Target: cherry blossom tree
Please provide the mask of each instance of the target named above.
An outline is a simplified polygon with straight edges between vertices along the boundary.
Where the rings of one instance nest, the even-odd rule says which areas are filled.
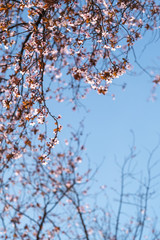
[[[130,68],[129,57],[129,53],[133,51],[134,43],[144,35],[146,31],[158,29],[160,10],[159,2],[155,0],[120,0],[116,1],[112,0],[84,0],[80,1],[64,0],[0,0],[0,82],[1,86],[0,95],[1,108],[0,119],[0,147],[1,169],[8,167],[12,160],[18,159],[27,151],[38,151],[37,158],[43,162],[50,156],[51,150],[58,142],[57,134],[62,130],[58,120],[61,116],[55,116],[48,106],[48,101],[54,101],[54,99],[61,102],[69,98],[76,106],[78,99],[85,97],[89,89],[93,89],[102,94],[106,94],[109,86],[114,79],[122,75]],[[48,134],[48,123],[56,125],[53,128],[53,134]],[[159,76],[155,76],[154,84],[159,83]]]
[[[158,1],[154,0],[91,0],[85,1],[59,0],[0,0],[0,152],[0,229],[1,239],[47,240],[56,239],[81,239],[85,240],[100,239],[115,240],[128,239],[141,240],[145,238],[156,240],[160,240],[160,232],[156,226],[156,217],[150,217],[150,200],[154,195],[155,187],[159,177],[153,170],[158,165],[158,161],[152,161],[155,150],[149,155],[145,179],[134,171],[135,152],[133,148],[121,167],[120,192],[117,188],[117,204],[113,211],[107,200],[105,187],[101,186],[101,192],[97,194],[92,194],[90,189],[94,181],[95,174],[88,167],[85,171],[79,163],[87,161],[84,152],[85,147],[81,142],[82,128],[72,134],[70,141],[66,141],[66,145],[63,150],[52,150],[58,142],[58,134],[63,127],[59,124],[60,115],[56,116],[49,107],[55,100],[59,102],[66,100],[73,102],[75,108],[80,98],[84,98],[90,89],[96,90],[100,94],[106,94],[114,79],[118,78],[130,69],[130,52],[136,58],[134,54],[134,43],[150,30],[155,31],[159,28],[160,7]],[[98,198],[102,196],[107,202],[106,207],[101,207],[98,202]],[[132,192],[128,185],[129,181],[137,183]],[[159,75],[156,75],[153,80],[155,86],[160,83]],[[49,132],[52,125],[52,133]]]

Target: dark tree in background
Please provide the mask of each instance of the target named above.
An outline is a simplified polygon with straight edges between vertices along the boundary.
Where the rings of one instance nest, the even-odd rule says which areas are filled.
[[[88,168],[85,172],[79,163],[86,164],[87,156],[83,153],[86,147],[82,143],[83,125],[76,131],[71,131],[71,138],[63,150],[53,149],[58,142],[58,134],[63,127],[58,123],[61,116],[55,116],[53,110],[49,106],[54,105],[55,100],[59,102],[67,100],[73,102],[73,111],[78,104],[80,99],[84,98],[90,89],[96,90],[100,94],[106,94],[114,79],[120,77],[130,69],[130,53],[136,58],[134,51],[134,43],[145,35],[148,30],[158,31],[159,26],[160,6],[158,1],[150,0],[111,0],[91,0],[85,1],[59,0],[0,0],[0,235],[0,239],[49,240],[53,239],[68,240],[76,239],[85,240],[99,239],[108,240],[140,240],[144,239],[160,240],[160,232],[156,225],[156,216],[151,213],[150,200],[155,196],[159,175],[156,170],[159,166],[159,161],[154,159],[154,154],[157,148],[150,153],[147,163],[145,177],[135,171],[136,155],[134,145],[121,168],[120,190],[117,189],[117,203],[113,210],[107,201],[107,190],[102,189],[96,194],[91,194],[91,187],[94,183],[95,173]],[[152,78],[155,86],[160,83],[160,78],[158,74]],[[100,206],[99,201],[100,196],[106,200],[106,207]]]
[[[157,213],[152,212],[153,203],[154,199],[159,192],[157,191],[160,178],[159,169],[160,160],[156,158],[160,147],[156,147],[148,156],[146,160],[147,165],[143,167],[143,172],[138,172],[136,166],[139,160],[135,148],[135,144],[131,147],[129,155],[124,160],[122,166],[119,166],[121,175],[116,191],[116,202],[112,203],[109,200],[108,187],[102,186],[96,192],[92,193],[92,187],[95,183],[95,173],[88,168],[86,172],[82,171],[81,165],[86,164],[87,158],[84,151],[85,147],[81,142],[82,128],[77,132],[72,132],[69,143],[64,150],[57,153],[55,151],[51,154],[52,160],[45,165],[37,162],[36,156],[25,156],[14,162],[10,168],[4,170],[0,180],[1,187],[0,200],[0,239],[27,240],[49,240],[53,239],[62,240],[70,240],[74,239],[85,240],[93,240],[97,239],[110,240],[140,240],[144,239],[159,240],[160,236],[158,209],[155,209]],[[104,203],[102,205],[102,198]]]

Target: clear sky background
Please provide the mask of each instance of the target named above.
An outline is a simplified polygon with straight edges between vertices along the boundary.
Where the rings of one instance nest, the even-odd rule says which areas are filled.
[[[62,118],[60,123],[64,126],[59,138],[61,147],[64,143],[64,139],[68,138],[69,130],[66,124],[70,124],[76,128],[79,126],[79,122],[85,117],[84,126],[85,126],[84,135],[89,134],[86,143],[86,152],[89,157],[93,169],[100,165],[101,165],[96,177],[97,181],[99,185],[107,185],[107,190],[112,202],[113,196],[110,190],[112,187],[119,189],[120,177],[120,173],[115,160],[115,158],[120,165],[123,163],[125,157],[129,154],[133,139],[131,131],[134,132],[135,138],[136,151],[138,155],[136,159],[137,163],[137,171],[145,171],[149,153],[158,143],[160,140],[160,86],[157,87],[156,92],[157,96],[155,101],[152,101],[151,96],[154,78],[151,79],[148,75],[139,68],[134,61],[133,54],[130,57],[133,69],[120,78],[113,81],[114,84],[110,87],[108,94],[104,95],[99,95],[93,89],[82,102],[85,106],[89,113],[82,107],[73,112],[71,104],[65,102],[61,103],[54,103],[51,108],[55,115],[61,114]],[[135,50],[138,62],[150,73],[154,75],[159,70],[160,50],[160,41],[157,34],[148,33],[143,39],[138,41],[135,45]],[[159,205],[160,196],[158,190],[158,186],[156,186],[157,195],[156,202]],[[122,85],[126,82],[126,88],[122,91],[122,87],[117,85]],[[160,151],[155,154],[155,158],[159,157]],[[160,164],[156,169],[156,171],[160,172]],[[114,101],[111,94],[115,94],[115,99]],[[100,200],[105,201],[105,199]]]

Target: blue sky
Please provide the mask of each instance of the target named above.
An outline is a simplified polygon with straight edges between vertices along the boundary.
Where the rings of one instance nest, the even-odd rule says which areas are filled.
[[[160,100],[159,96],[160,92],[159,85],[156,90],[157,97],[154,102],[150,99],[153,86],[152,82],[154,78],[151,78],[137,66],[132,55],[130,57],[133,69],[120,78],[115,80],[113,85],[110,88],[108,94],[104,95],[98,95],[96,91],[91,91],[86,98],[82,102],[86,108],[80,107],[74,113],[71,109],[72,105],[65,102],[53,104],[52,111],[56,114],[62,114],[61,124],[63,125],[63,129],[60,135],[60,144],[62,147],[64,143],[64,139],[68,138],[69,130],[66,124],[70,124],[76,128],[79,126],[79,122],[84,118],[84,135],[88,135],[86,145],[86,152],[90,160],[93,169],[100,165],[101,165],[96,177],[97,182],[93,188],[96,192],[97,185],[107,185],[107,192],[110,196],[111,202],[115,196],[111,188],[119,188],[120,180],[120,171],[117,166],[115,159],[121,165],[128,154],[133,141],[133,132],[135,136],[135,143],[137,155],[136,162],[136,167],[137,171],[146,173],[146,166],[149,153],[158,143],[160,139],[160,110],[159,112]],[[138,62],[150,73],[154,75],[159,69],[160,45],[160,41],[156,39],[152,33],[149,33],[134,46]],[[154,162],[159,156],[160,151],[157,151],[153,160]],[[126,82],[126,88],[122,91],[122,87],[116,85],[122,85]],[[153,172],[153,174],[160,170],[160,165]],[[115,100],[112,99],[112,94],[115,94]],[[158,196],[155,201],[159,205]],[[151,44],[145,45],[150,42],[153,42]],[[155,204],[152,200],[151,205]],[[105,199],[101,199],[102,202],[106,200]],[[87,166],[83,163],[84,168]],[[146,45],[145,52],[143,50]],[[88,114],[86,110],[89,110]]]

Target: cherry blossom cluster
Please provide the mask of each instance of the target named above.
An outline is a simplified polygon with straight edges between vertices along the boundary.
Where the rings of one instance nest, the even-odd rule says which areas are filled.
[[[75,104],[72,110],[76,109],[77,100],[85,97],[89,89],[94,89],[100,94],[106,94],[111,83],[122,75],[131,68],[129,61],[129,52],[133,49],[134,43],[144,35],[147,30],[153,30],[159,28],[160,7],[155,0],[135,1],[130,1],[120,0],[116,1],[94,0],[81,1],[63,0],[59,1],[55,0],[16,0],[6,1],[1,0],[0,3],[0,79],[1,88],[0,92],[1,112],[1,132],[4,137],[1,137],[1,147],[0,156],[4,163],[20,156],[20,152],[24,152],[28,149],[34,151],[38,148],[41,153],[39,158],[43,160],[45,156],[49,156],[51,148],[58,143],[57,136],[61,129],[58,123],[58,119],[54,114],[54,109],[50,109],[49,105],[54,99],[60,103],[68,99]],[[51,135],[47,135],[48,121],[56,124],[56,128]]]

